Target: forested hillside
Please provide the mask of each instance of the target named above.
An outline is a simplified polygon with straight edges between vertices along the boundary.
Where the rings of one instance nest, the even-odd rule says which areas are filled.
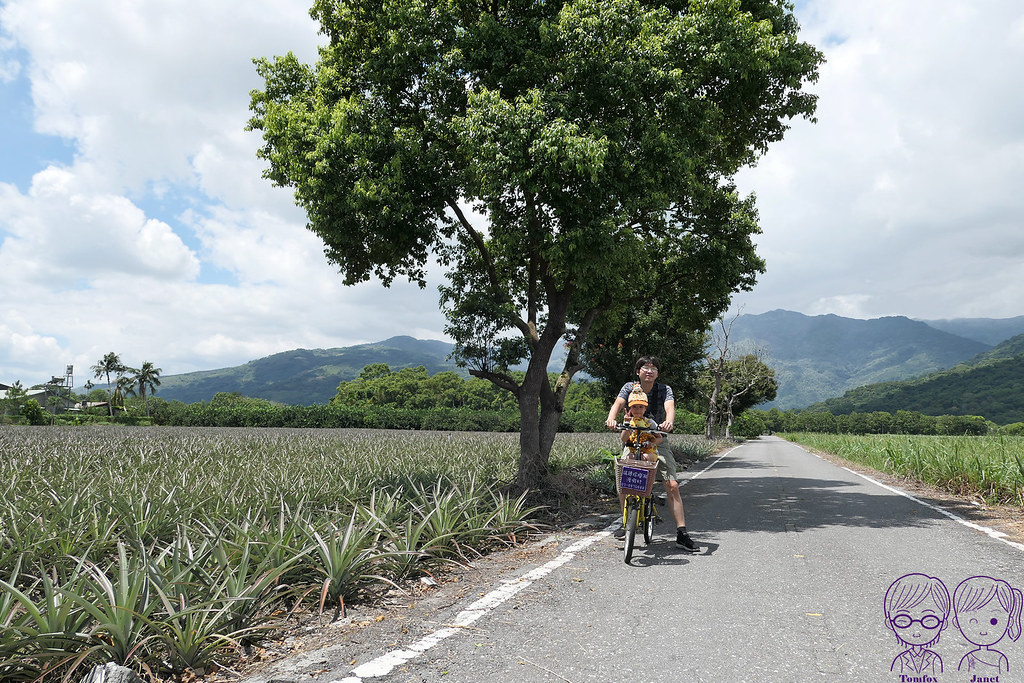
[[[789,311],[778,310],[758,315],[741,315],[733,324],[731,340],[735,349],[757,348],[765,351],[767,364],[774,369],[779,385],[777,399],[767,407],[800,408],[840,395],[858,386],[885,381],[906,379],[951,367],[988,349],[991,345],[950,334],[905,317],[891,317],[868,320],[851,319],[833,315],[809,316]]]
[[[762,407],[802,408],[839,396],[855,388],[876,383],[915,378],[965,362],[982,363],[1013,356],[1024,351],[1024,335],[995,347],[931,327],[944,322],[952,330],[959,321],[914,321],[904,317],[858,320],[833,315],[811,316],[780,310],[757,315],[741,315],[732,326],[731,347],[740,354],[756,347],[766,352],[766,363],[774,369],[779,386],[777,400]],[[235,367],[163,377],[157,395],[168,400],[209,401],[217,393],[234,393],[294,405],[324,404],[334,396],[340,382],[356,379],[365,366],[385,362],[392,370],[423,365],[431,375],[448,369],[468,376],[446,358],[453,348],[446,342],[417,340],[407,336],[344,348],[285,351]],[[992,337],[1002,330],[1018,330],[1017,318],[1003,321],[975,319],[960,327],[974,336]]]
[[[999,424],[1024,421],[1024,334],[1006,341],[995,348],[953,368],[908,381],[867,385],[847,392],[841,397],[828,400],[810,408],[814,410],[826,410],[836,415],[858,412],[909,410],[931,415],[979,415]]]
[[[452,349],[451,344],[433,340],[418,340],[408,336],[398,336],[380,342],[333,349],[300,349],[276,354],[235,367],[163,377],[158,395],[167,400],[177,400],[187,403],[209,400],[218,393],[235,393],[292,405],[325,404],[335,396],[339,383],[357,378],[365,366],[383,362],[394,370],[409,367],[423,366],[431,374],[447,370],[469,376],[446,358]]]

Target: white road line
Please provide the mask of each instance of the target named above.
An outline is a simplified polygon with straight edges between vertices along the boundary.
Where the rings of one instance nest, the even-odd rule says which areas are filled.
[[[517,578],[505,581],[497,588],[473,603],[455,617],[453,625],[433,632],[406,648],[393,650],[356,667],[344,679],[336,679],[330,683],[361,683],[366,679],[378,678],[388,675],[397,667],[420,655],[473,623],[537,580],[547,575],[570,561],[580,552],[597,541],[609,537],[619,523],[618,519],[606,528],[576,542],[568,547],[557,557]],[[680,487],[704,474],[738,446],[728,450],[699,472],[679,483]]]
[[[451,627],[441,629],[428,635],[404,649],[393,650],[353,669],[349,676],[331,683],[362,683],[363,679],[378,678],[388,675],[397,667],[420,655],[449,637],[457,633],[488,613],[531,584],[572,560],[577,554],[595,542],[612,534],[611,527],[580,540],[566,548],[559,556],[517,578],[505,581],[497,588],[471,604],[456,616]]]
[[[696,473],[692,476],[682,481],[678,482],[680,487],[685,486],[690,481],[699,477],[718,464],[718,462],[728,455],[737,448],[738,448],[744,444],[738,444],[723,453],[716,459],[701,471]]]
[[[1018,550],[1024,551],[1024,545],[1007,539],[1005,533],[991,528],[973,523],[947,510],[919,499],[907,492],[880,482],[873,478],[843,466],[838,466],[843,469],[890,492],[903,496],[952,520],[967,527],[981,532]],[[828,463],[828,461],[798,444],[793,444],[802,450]]]

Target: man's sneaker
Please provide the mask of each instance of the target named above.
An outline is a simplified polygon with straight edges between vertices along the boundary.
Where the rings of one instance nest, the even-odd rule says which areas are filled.
[[[613,533],[613,537],[617,539],[624,539],[626,532],[624,525],[620,524],[620,526]]]
[[[677,531],[676,544],[688,552],[692,552],[695,553],[700,551],[700,549],[693,541],[686,531]]]

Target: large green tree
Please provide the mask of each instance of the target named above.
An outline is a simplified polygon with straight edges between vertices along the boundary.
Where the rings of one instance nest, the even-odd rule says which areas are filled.
[[[518,482],[524,488],[541,486],[569,382],[581,367],[579,355],[595,322],[624,314],[635,296],[651,296],[651,287],[685,319],[707,322],[719,314],[730,292],[750,285],[761,267],[750,240],[758,225],[752,198],[738,197],[732,176],[784,135],[789,118],[812,115],[815,99],[801,89],[815,79],[821,53],[799,39],[789,4],[778,0],[638,0],[427,0],[316,0],[311,11],[326,39],[315,65],[302,64],[293,54],[255,62],[266,87],[252,93],[250,129],[263,131],[267,178],[290,188],[348,285],[378,277],[386,285],[401,276],[424,285],[432,257],[449,270],[440,298],[459,357],[475,374],[511,391],[518,401],[522,424]],[[563,370],[555,383],[548,380],[547,363],[563,338],[569,345]],[[525,358],[529,365],[520,379],[508,369]]]
[[[19,414],[22,405],[27,397],[27,391],[22,384],[20,380],[18,380],[4,392],[3,398],[0,401],[0,409],[1,407],[0,416],[5,416],[9,413],[15,415]]]

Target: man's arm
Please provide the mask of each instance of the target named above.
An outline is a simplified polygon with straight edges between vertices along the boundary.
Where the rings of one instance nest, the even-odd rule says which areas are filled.
[[[617,418],[620,412],[625,408],[626,400],[621,397],[617,397],[610,410],[609,411],[606,421],[606,426],[612,430],[617,425]],[[673,416],[674,414],[674,408],[673,410]]]
[[[674,399],[670,400],[666,400],[664,404],[665,410],[665,421],[659,426],[662,430],[667,432],[672,430],[674,426],[675,412],[675,404]]]

